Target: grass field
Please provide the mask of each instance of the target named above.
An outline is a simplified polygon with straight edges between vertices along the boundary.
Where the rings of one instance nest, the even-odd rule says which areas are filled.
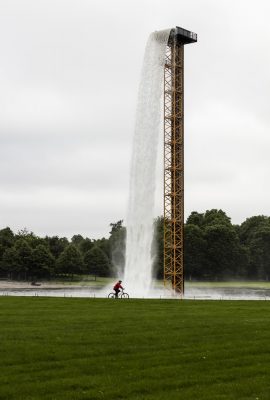
[[[1,297],[0,302],[0,400],[52,399],[110,399],[147,400],[182,399],[187,400],[240,399],[269,400],[270,394],[270,302],[264,301],[192,301],[162,300],[121,300],[60,298],[31,298]]]

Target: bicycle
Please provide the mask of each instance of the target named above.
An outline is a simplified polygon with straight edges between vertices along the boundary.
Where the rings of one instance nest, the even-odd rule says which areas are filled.
[[[122,289],[118,294],[117,296],[115,292],[113,292],[109,293],[108,298],[122,298],[124,299],[127,298],[125,299],[129,298],[129,294],[125,292]]]

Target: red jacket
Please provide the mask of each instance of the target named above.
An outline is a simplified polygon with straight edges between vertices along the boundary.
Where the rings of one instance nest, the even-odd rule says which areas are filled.
[[[123,288],[119,282],[118,282],[114,285],[114,289],[113,287],[114,291],[116,289],[121,289],[119,288],[123,289]]]

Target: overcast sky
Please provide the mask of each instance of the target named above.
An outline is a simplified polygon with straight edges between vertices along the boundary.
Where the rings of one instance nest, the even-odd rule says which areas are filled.
[[[16,232],[25,227],[39,235],[57,235],[70,237],[77,233],[93,238],[108,236],[110,223],[126,217],[129,169],[137,93],[145,44],[152,31],[180,26],[198,33],[198,43],[185,46],[185,209],[186,217],[194,210],[201,212],[213,208],[222,208],[232,219],[232,223],[240,223],[251,215],[269,214],[270,138],[270,2],[266,0],[251,1],[247,0],[113,0],[0,0],[0,229],[8,225]],[[162,196],[158,196],[156,214],[162,214]],[[159,192],[163,185],[158,181]]]

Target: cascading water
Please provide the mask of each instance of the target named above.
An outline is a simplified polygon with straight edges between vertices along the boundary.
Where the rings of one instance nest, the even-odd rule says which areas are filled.
[[[166,30],[152,33],[149,37],[146,47],[139,89],[136,116],[132,158],[130,176],[129,202],[127,215],[126,260],[124,278],[124,284],[132,297],[147,297],[152,283],[152,273],[153,257],[152,252],[154,208],[155,202],[156,170],[156,164],[158,147],[161,125],[161,100],[163,92],[163,80],[166,46],[169,38],[170,30]]]

